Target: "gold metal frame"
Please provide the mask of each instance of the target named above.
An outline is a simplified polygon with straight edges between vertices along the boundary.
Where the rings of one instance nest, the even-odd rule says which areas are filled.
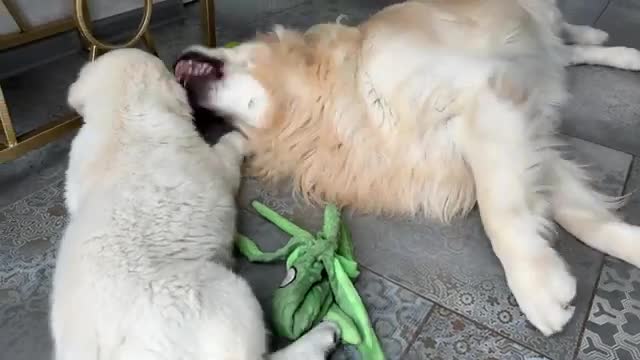
[[[216,27],[215,8],[215,4],[214,0],[201,0],[201,14],[203,33],[203,39],[205,40],[205,44],[210,47],[216,47]]]
[[[111,44],[100,41],[92,33],[90,23],[90,16],[88,11],[87,0],[75,0],[74,17],[55,21],[47,24],[32,27],[12,0],[0,0],[19,27],[20,31],[12,34],[0,35],[0,50],[12,48],[74,29],[78,30],[84,43],[89,50],[89,59],[94,60],[103,51],[132,46],[141,40],[150,51],[157,55],[155,45],[152,37],[148,30],[152,11],[152,0],[144,0],[143,16],[135,35],[129,40],[121,44]],[[82,120],[79,115],[72,113],[55,120],[44,126],[22,134],[16,135],[5,97],[0,86],[0,124],[2,128],[0,139],[0,164],[15,159],[32,150],[56,140],[82,125]],[[215,13],[214,0],[200,0],[202,17],[204,41],[210,47],[216,46]]]

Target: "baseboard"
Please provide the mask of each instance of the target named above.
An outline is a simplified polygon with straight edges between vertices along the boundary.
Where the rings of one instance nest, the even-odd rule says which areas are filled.
[[[4,51],[0,55],[0,79],[6,78],[69,55],[82,51],[82,43],[77,31],[70,31],[29,44]],[[117,41],[127,37],[122,33],[131,34],[138,27],[142,14],[142,9],[136,9],[97,21],[92,24],[96,37],[110,41]],[[185,16],[183,4],[181,0],[167,0],[154,4],[150,29],[172,22],[183,20]]]

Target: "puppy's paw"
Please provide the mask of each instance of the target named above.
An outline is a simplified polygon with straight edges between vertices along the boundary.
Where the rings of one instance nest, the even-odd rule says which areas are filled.
[[[590,28],[585,30],[581,35],[579,40],[580,44],[587,45],[601,45],[605,43],[609,38],[609,34],[601,29]]]
[[[300,345],[304,347],[304,354],[307,355],[306,359],[308,360],[325,359],[327,354],[334,350],[340,341],[340,331],[337,325],[332,322],[326,321],[317,325],[301,338],[299,339]]]
[[[575,308],[570,304],[576,293],[576,280],[568,271],[566,265],[562,259],[552,248],[547,248],[542,255],[529,258],[521,262],[516,263],[507,269],[507,279],[510,287],[521,309],[531,323],[546,336],[560,332],[572,317]]]
[[[612,47],[607,49],[611,52],[610,55],[615,66],[625,70],[636,71],[640,71],[640,51],[636,49],[627,47]]]

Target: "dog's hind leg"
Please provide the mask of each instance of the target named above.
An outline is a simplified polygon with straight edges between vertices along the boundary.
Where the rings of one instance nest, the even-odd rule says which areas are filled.
[[[575,25],[567,23],[564,23],[562,27],[565,40],[571,44],[584,45],[602,45],[607,41],[609,36],[607,32],[589,26],[581,25]]]
[[[552,200],[552,207],[554,216],[557,222],[569,232],[586,244],[600,251],[618,258],[640,267],[640,228],[626,223],[617,217],[614,211],[621,203],[599,193],[589,185],[584,171],[573,162],[563,159],[559,156],[553,164],[554,172],[554,180]]]
[[[480,92],[474,111],[461,119],[457,136],[458,143],[473,173],[481,219],[494,251],[504,268],[507,282],[520,307],[530,322],[546,336],[561,331],[573,314],[575,308],[569,304],[576,294],[576,280],[569,272],[565,263],[546,238],[552,225],[550,218],[549,199],[544,187],[545,147],[541,140],[537,140],[523,111],[498,98],[490,92]]]
[[[335,349],[340,337],[339,331],[337,326],[330,322],[322,322],[312,329],[306,334],[285,348],[268,356],[268,360],[325,360],[328,354]]]
[[[580,65],[595,65],[606,66],[625,70],[640,71],[640,51],[636,49],[627,47],[611,47],[583,45],[567,45],[567,49],[569,53],[567,66]]]

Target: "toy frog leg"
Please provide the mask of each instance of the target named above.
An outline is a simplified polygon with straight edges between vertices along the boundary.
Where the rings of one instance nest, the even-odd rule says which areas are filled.
[[[353,243],[351,239],[351,235],[349,230],[344,222],[340,222],[340,231],[338,239],[338,254],[342,255],[342,256],[351,260],[355,260],[354,252]]]
[[[325,258],[325,268],[327,271],[337,305],[351,318],[356,325],[362,337],[362,342],[356,346],[361,354],[363,359],[372,360],[384,360],[385,356],[369,319],[367,311],[351,280],[342,267],[340,261],[336,258],[332,258],[332,262]]]
[[[337,251],[338,255],[336,256],[341,263],[345,271],[351,279],[356,279],[359,275],[358,264],[355,260],[354,256],[353,245],[349,231],[347,227],[344,222],[341,222],[340,227],[340,232],[338,238],[338,247]]]
[[[237,233],[235,244],[236,247],[242,255],[252,262],[272,262],[278,260],[282,260],[299,247],[302,241],[296,238],[292,238],[285,246],[273,252],[268,253],[261,250],[254,241],[243,235]]]
[[[283,217],[276,212],[272,210],[265,205],[257,201],[253,201],[252,205],[257,212],[262,216],[274,224],[283,231],[287,233],[293,237],[313,239],[313,236],[308,232],[299,227],[287,219]]]
[[[330,240],[337,240],[338,235],[340,228],[340,212],[335,205],[330,204],[325,207],[324,216],[323,233],[326,238]]]
[[[353,260],[344,257],[340,255],[336,255],[336,259],[340,262],[342,266],[344,271],[346,272],[350,279],[354,280],[359,276],[360,272],[358,268],[358,263]]]

